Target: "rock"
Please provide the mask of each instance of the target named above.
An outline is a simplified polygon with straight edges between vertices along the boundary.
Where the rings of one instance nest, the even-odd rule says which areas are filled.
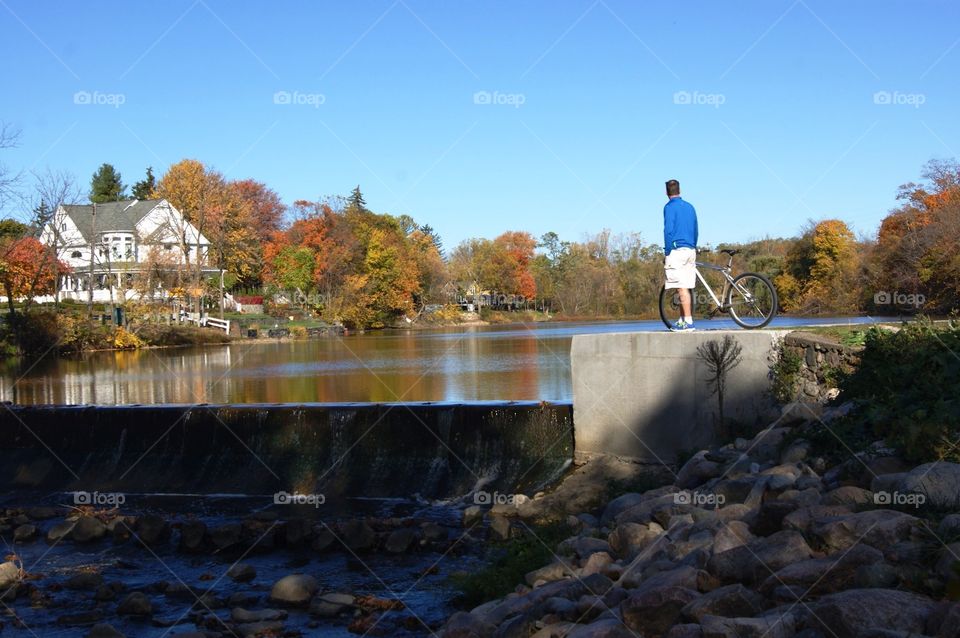
[[[478,505],[471,505],[464,509],[462,523],[464,528],[470,528],[478,524],[482,521],[484,514],[483,508]]]
[[[492,537],[497,540],[506,540],[510,538],[511,523],[509,518],[505,516],[495,516],[491,515],[489,529]]]
[[[618,526],[629,522],[645,524],[650,523],[652,519],[651,516],[654,511],[665,506],[676,506],[677,498],[673,493],[669,493],[654,497],[646,498],[641,502],[618,513],[613,521]],[[610,525],[608,522],[604,525]]]
[[[74,613],[66,614],[59,616],[56,621],[57,625],[70,626],[93,626],[103,619],[103,612],[99,609],[90,610]]]
[[[354,551],[364,551],[372,549],[376,543],[376,535],[374,531],[365,520],[359,519],[354,519],[343,523],[340,529],[340,538],[348,548]]]
[[[76,521],[63,521],[55,524],[47,531],[46,538],[47,542],[51,544],[58,542],[71,534]]]
[[[575,568],[566,562],[556,561],[545,566],[527,573],[523,579],[533,588],[539,584],[560,580],[573,574]]]
[[[483,621],[470,613],[461,611],[453,614],[446,623],[440,636],[443,638],[492,638],[496,629],[494,625]]]
[[[909,539],[919,524],[919,520],[908,514],[890,510],[871,510],[822,520],[814,523],[812,533],[821,539],[830,551],[840,551],[860,542],[882,549],[892,546],[899,541]]]
[[[311,544],[311,549],[316,552],[323,552],[333,547],[336,540],[336,536],[329,529],[321,528],[322,529],[316,530]]]
[[[781,464],[792,463],[796,463],[805,460],[809,454],[812,447],[809,441],[799,439],[789,444],[782,453],[779,460]]]
[[[35,525],[27,523],[29,524],[21,524],[14,529],[13,536],[14,543],[22,543],[30,541],[34,539],[38,536],[38,529]]]
[[[426,522],[421,527],[421,536],[427,541],[432,543],[437,542],[442,542],[447,540],[449,536],[448,529],[434,522]]]
[[[747,617],[726,618],[717,616],[706,616],[701,625],[703,638],[791,638],[795,633],[794,616],[786,614],[778,617],[745,618]]]
[[[784,517],[783,524],[783,529],[792,529],[805,534],[810,533],[814,524],[818,521],[845,516],[851,514],[851,509],[846,506],[832,506],[814,505],[816,506],[802,507]]]
[[[960,537],[960,514],[947,514],[941,521],[938,527],[938,536],[942,539],[946,540],[955,537]]]
[[[926,498],[925,505],[934,509],[949,510],[957,510],[960,506],[960,464],[942,461],[919,465],[905,475],[901,481],[898,491],[903,494],[923,494]]]
[[[891,565],[881,562],[863,565],[857,568],[852,586],[854,588],[896,588],[900,580],[898,570]]]
[[[138,517],[134,529],[137,538],[145,545],[149,547],[155,547],[169,540],[171,532],[170,524],[159,515],[151,514]]]
[[[681,489],[690,489],[701,485],[710,479],[721,476],[723,464],[706,459],[707,451],[699,451],[683,465],[676,476],[675,484]]]
[[[861,636],[872,630],[890,630],[923,634],[927,617],[934,611],[936,605],[932,600],[910,592],[886,589],[854,589],[825,596],[811,607],[811,615],[806,621],[806,626],[838,638],[853,638]]]
[[[810,558],[812,552],[801,534],[792,530],[785,530],[764,538],[759,538],[746,545],[740,546],[712,556],[707,564],[708,571],[724,582],[737,582],[752,583],[766,577],[770,572],[778,570],[792,563]]]
[[[89,572],[82,572],[72,576],[65,581],[64,587],[71,590],[82,591],[96,591],[104,582],[104,578],[101,573]]]
[[[180,539],[179,546],[182,551],[193,553],[202,550],[207,530],[207,526],[203,521],[195,520],[183,522],[180,528]]]
[[[698,589],[701,571],[691,566],[683,566],[653,574],[641,580],[634,571],[627,571],[621,579],[621,584],[629,589],[634,589],[633,593],[655,589],[661,589],[669,587],[678,587],[690,589]]]
[[[646,524],[628,522],[619,524],[608,537],[608,544],[612,551],[619,557],[626,560],[630,560],[658,539],[665,532],[660,525],[654,522]]]
[[[960,602],[946,603],[940,604],[928,618],[926,632],[929,635],[939,638],[960,638]]]
[[[119,615],[140,616],[151,616],[153,612],[152,604],[149,598],[141,592],[132,592],[126,596],[122,602],[118,605],[117,612]]]
[[[781,415],[777,422],[777,425],[784,426],[793,426],[808,422],[819,421],[824,411],[823,405],[815,402],[798,401],[787,404],[781,409]]]
[[[5,590],[19,581],[21,574],[19,566],[11,560],[6,562],[0,563],[0,590]]]
[[[960,542],[952,542],[944,546],[939,552],[938,559],[936,564],[934,570],[939,576],[945,580],[949,580],[960,576],[960,558]]]
[[[125,635],[111,625],[103,623],[99,623],[92,626],[86,638],[125,638]]]
[[[398,554],[406,552],[416,541],[416,534],[413,528],[405,527],[393,531],[389,534],[384,544],[384,548],[391,553]]]
[[[231,610],[231,619],[237,623],[253,623],[270,621],[285,620],[288,616],[287,610],[268,609],[253,611],[238,607]]]
[[[282,635],[284,629],[282,621],[262,621],[262,622],[239,624],[236,627],[237,631],[242,638],[258,638],[266,636],[275,636]]]
[[[281,605],[295,607],[299,606],[306,607],[319,588],[317,580],[312,576],[301,574],[294,574],[283,577],[273,585],[269,598],[272,603]]]
[[[312,533],[310,521],[302,518],[293,518],[282,525],[279,532],[279,541],[283,546],[293,548],[298,547],[306,542]]]
[[[697,591],[683,587],[669,586],[671,587],[653,588],[632,593],[620,606],[620,610],[624,624],[630,629],[648,635],[660,635],[667,631],[679,618],[682,609],[700,596]]]
[[[874,495],[872,491],[858,487],[852,486],[841,486],[824,494],[821,501],[822,505],[845,505],[853,507],[869,505],[871,507],[874,503]]]
[[[718,528],[714,537],[713,553],[718,554],[753,541],[755,538],[751,532],[746,522],[735,520],[724,524]]]
[[[856,545],[839,557],[811,558],[786,565],[764,579],[759,588],[760,593],[771,597],[777,588],[785,586],[804,594],[818,596],[843,590],[855,586],[857,570],[861,567],[873,563],[882,563],[883,555],[879,550],[865,545]]]
[[[792,430],[790,427],[779,427],[771,426],[759,432],[751,441],[748,448],[751,456],[763,460],[771,460],[779,458],[779,448],[783,440]]]
[[[584,625],[576,625],[563,634],[567,638],[635,638],[635,634],[626,628],[621,620],[614,618],[604,618],[592,623]]]
[[[557,552],[562,555],[572,555],[581,559],[586,558],[595,553],[600,552],[608,553],[612,551],[608,541],[598,538],[586,536],[577,536],[566,539],[557,546]]]
[[[703,638],[703,632],[700,624],[696,623],[686,623],[682,624],[677,624],[670,628],[666,634],[664,634],[664,638]]]
[[[102,539],[106,534],[107,529],[105,524],[97,518],[92,516],[81,516],[74,525],[70,535],[73,540],[78,543],[84,543],[91,542]]]
[[[789,501],[774,500],[765,502],[760,506],[757,516],[752,525],[751,530],[756,536],[768,536],[781,530],[784,518],[798,508],[797,504]]]
[[[604,573],[609,565],[613,562],[612,556],[605,552],[597,552],[590,555],[588,559],[584,563],[579,572],[580,576],[584,576],[596,573]]]
[[[227,572],[227,576],[235,582],[243,583],[252,581],[256,576],[256,570],[252,565],[245,563],[235,563]]]
[[[713,590],[692,601],[681,610],[683,618],[692,622],[701,622],[705,616],[737,617],[742,616],[755,616],[763,610],[765,601],[762,596],[740,584],[733,584]]]
[[[242,527],[240,523],[228,523],[217,527],[210,530],[210,539],[216,549],[221,550],[226,549],[236,545],[240,542],[242,533]]]

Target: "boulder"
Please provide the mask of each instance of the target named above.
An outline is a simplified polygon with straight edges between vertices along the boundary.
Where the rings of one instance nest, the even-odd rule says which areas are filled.
[[[0,590],[5,590],[19,581],[21,574],[19,566],[11,560],[6,562],[0,563]]]
[[[125,597],[118,606],[117,611],[118,615],[141,616],[151,616],[153,612],[153,607],[149,598],[143,592],[132,592]]]
[[[38,535],[39,530],[35,525],[27,523],[19,525],[13,530],[13,539],[15,543],[22,543],[30,541],[36,538]]]
[[[93,626],[88,633],[86,638],[125,638],[125,635],[111,625],[104,623],[98,623]]]
[[[960,514],[949,514],[940,521],[937,532],[939,537],[944,540],[955,537],[960,537]]]
[[[104,578],[101,573],[91,572],[80,572],[67,579],[64,583],[64,588],[79,591],[96,591],[104,582]]]
[[[562,555],[571,555],[582,559],[599,552],[610,553],[611,549],[609,542],[603,539],[586,536],[575,536],[567,539],[560,543],[557,548],[558,553]]]
[[[825,596],[810,607],[811,614],[806,620],[807,627],[821,631],[825,634],[839,638],[856,638],[874,630],[888,630],[923,634],[926,621],[936,607],[936,603],[925,597],[910,592],[887,589],[853,589]]]
[[[86,515],[80,517],[76,522],[72,530],[70,535],[74,542],[81,543],[93,542],[102,539],[106,534],[107,529],[105,524],[99,519],[95,517]]]
[[[720,476],[722,472],[723,466],[721,463],[706,459],[708,452],[704,450],[697,453],[692,457],[682,466],[677,474],[675,483],[679,489],[688,489],[696,487],[704,483],[710,479]]]
[[[781,616],[753,618],[745,617],[727,618],[716,616],[705,616],[701,625],[703,638],[792,638],[795,633],[795,621],[793,615],[785,614]]]
[[[707,616],[735,617],[746,616],[755,616],[763,610],[765,602],[762,596],[740,584],[735,584],[715,589],[694,600],[681,610],[683,618],[692,622],[700,622]]]
[[[893,566],[883,562],[861,565],[856,571],[853,584],[851,588],[896,588],[900,581],[899,571]]]
[[[180,527],[180,536],[179,545],[181,550],[190,553],[202,551],[207,531],[207,526],[203,521],[195,520],[191,520],[182,523]]]
[[[645,635],[661,635],[678,621],[682,609],[698,598],[700,594],[692,589],[675,586],[649,588],[631,593],[620,605],[620,610],[624,624],[630,629]]]
[[[496,630],[495,626],[482,620],[476,616],[470,613],[461,611],[455,613],[449,618],[440,635],[443,638],[492,638]]]
[[[282,578],[273,585],[269,598],[271,602],[282,606],[299,607],[306,607],[319,588],[317,580],[312,576],[301,574],[292,574]]]
[[[576,625],[563,635],[567,638],[635,638],[635,634],[626,628],[621,620],[617,618],[603,618],[592,623],[584,625]]]
[[[798,505],[790,501],[783,501],[778,499],[764,502],[760,506],[756,517],[750,530],[757,536],[768,536],[781,530],[784,518],[789,514],[798,509]]]
[[[755,539],[755,538],[746,522],[735,520],[723,524],[718,528],[714,537],[713,553],[718,554],[751,542]]]
[[[462,515],[462,523],[464,528],[470,528],[478,524],[482,521],[484,514],[484,509],[478,505],[472,505],[465,508]]]
[[[155,547],[165,542],[170,539],[171,529],[169,523],[159,515],[151,514],[147,514],[137,518],[134,530],[139,540],[148,547]]]
[[[373,548],[376,543],[376,535],[374,531],[365,520],[359,519],[354,519],[345,522],[341,525],[339,534],[340,538],[347,548],[354,551],[365,551]]]
[[[784,529],[792,529],[805,534],[809,533],[816,522],[832,518],[836,518],[848,515],[852,510],[847,506],[834,506],[814,505],[812,506],[802,507],[784,517],[782,523]]]
[[[333,547],[336,540],[336,537],[331,530],[325,528],[316,529],[311,544],[311,549],[316,552],[323,552]]]
[[[571,564],[561,561],[556,561],[547,565],[527,573],[524,580],[532,587],[548,582],[560,580],[573,574],[576,569]]]
[[[612,557],[606,552],[597,552],[590,555],[588,559],[584,561],[579,573],[581,577],[596,573],[605,573],[609,565],[613,563]]]
[[[825,519],[815,522],[811,530],[814,535],[820,538],[829,551],[837,551],[844,550],[860,542],[882,549],[888,548],[900,541],[909,539],[919,524],[919,520],[911,515],[891,510],[872,510]]]
[[[908,472],[900,482],[898,492],[906,494],[923,494],[926,498],[925,505],[935,509],[948,510],[955,510],[960,508],[960,464],[941,461],[921,465]]]
[[[874,563],[882,563],[883,555],[879,550],[865,545],[856,545],[839,557],[812,558],[786,565],[762,581],[758,591],[767,596],[772,596],[775,590],[783,585],[804,595],[818,596],[847,589],[855,586],[857,571],[860,567]]]
[[[283,620],[287,618],[288,614],[287,610],[271,609],[266,609],[253,611],[238,607],[231,610],[230,616],[232,621],[238,623],[250,623]]]
[[[252,565],[245,563],[236,563],[231,566],[227,572],[228,577],[235,582],[243,583],[252,581],[255,578],[257,573],[255,569]]]
[[[791,564],[811,557],[812,552],[801,534],[792,530],[784,530],[768,537],[756,539],[750,543],[712,556],[707,564],[707,570],[724,582],[752,583],[765,578],[771,573]]]
[[[415,530],[409,527],[404,527],[393,531],[389,534],[384,544],[384,548],[391,553],[398,554],[406,552],[417,540]]]
[[[489,529],[492,537],[497,540],[506,540],[510,538],[511,526],[511,522],[509,518],[505,516],[495,516],[491,515]]]
[[[51,544],[56,543],[70,535],[72,531],[76,521],[67,520],[55,524],[47,531],[46,538],[47,542]]]
[[[864,506],[874,506],[874,495],[872,491],[854,486],[842,486],[825,493],[822,498],[821,504],[826,505],[846,505],[854,508]]]
[[[210,530],[210,539],[216,549],[221,550],[229,548],[236,545],[240,542],[242,534],[242,527],[240,523],[228,523],[217,527]]]
[[[447,528],[440,525],[434,522],[426,522],[421,525],[421,534],[424,540],[432,543],[446,541],[449,535]]]
[[[629,522],[619,524],[610,534],[607,540],[610,548],[618,557],[629,560],[655,542],[664,532],[663,528],[657,523],[651,522],[647,524]]]

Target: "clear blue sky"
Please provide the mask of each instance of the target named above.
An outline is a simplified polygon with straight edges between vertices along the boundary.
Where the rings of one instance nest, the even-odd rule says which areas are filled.
[[[110,161],[130,184],[151,164],[158,174],[183,157],[197,158],[234,178],[255,177],[277,190],[285,201],[346,193],[359,182],[373,211],[411,215],[439,230],[448,248],[470,236],[492,237],[506,230],[555,231],[568,240],[609,227],[614,233],[640,231],[648,242],[661,240],[663,181],[676,177],[699,212],[702,244],[795,234],[808,218],[840,217],[870,236],[892,206],[898,184],[917,179],[930,158],[955,158],[960,147],[960,32],[960,4],[954,1],[770,0],[747,2],[628,2],[624,0],[260,2],[205,0],[66,2],[0,0],[0,58],[4,59],[1,119],[22,129],[20,148],[0,152],[0,161],[15,169],[66,169],[85,184],[99,164]]]

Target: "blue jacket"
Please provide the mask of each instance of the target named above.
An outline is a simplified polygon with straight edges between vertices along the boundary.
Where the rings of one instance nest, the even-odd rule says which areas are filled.
[[[670,199],[664,207],[664,248],[665,254],[669,254],[673,248],[679,248],[683,247],[696,248],[698,239],[698,228],[696,212],[693,206],[679,197],[675,197]]]

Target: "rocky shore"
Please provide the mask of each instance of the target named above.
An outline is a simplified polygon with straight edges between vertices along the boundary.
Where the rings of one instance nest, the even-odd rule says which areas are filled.
[[[831,467],[803,436],[809,429],[826,426],[853,407],[849,404],[824,410],[817,404],[796,403],[785,406],[781,417],[750,440],[741,439],[719,448],[697,452],[662,487],[598,500],[604,491],[583,467],[551,493],[528,500],[519,498],[487,508],[471,507],[464,512],[466,526],[483,518],[494,536],[504,538],[530,532],[533,520],[563,518],[574,533],[552,549],[554,561],[528,573],[513,593],[451,616],[439,634],[448,638],[609,638],[632,636],[681,638],[960,637],[960,548],[960,465],[942,462],[911,467],[879,442]]]

